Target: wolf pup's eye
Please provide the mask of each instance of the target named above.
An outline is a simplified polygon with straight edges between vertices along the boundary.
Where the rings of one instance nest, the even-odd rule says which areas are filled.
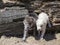
[[[39,26],[42,27],[44,25]]]

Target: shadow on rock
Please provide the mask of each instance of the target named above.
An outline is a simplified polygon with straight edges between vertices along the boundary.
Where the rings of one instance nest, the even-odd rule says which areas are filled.
[[[49,32],[45,34],[44,38],[47,42],[48,41],[56,39],[55,32],[53,31],[51,32]]]

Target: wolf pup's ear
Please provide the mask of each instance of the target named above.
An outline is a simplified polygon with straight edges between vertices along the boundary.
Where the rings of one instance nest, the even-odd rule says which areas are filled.
[[[26,15],[25,18],[28,18],[29,16],[30,15]]]

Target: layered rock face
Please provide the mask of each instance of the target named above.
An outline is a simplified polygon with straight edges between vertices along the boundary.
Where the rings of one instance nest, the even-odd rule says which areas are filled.
[[[22,31],[21,28],[23,29],[23,26],[22,26],[23,25],[22,23],[18,22],[19,20],[22,20],[18,18],[24,18],[26,15],[29,15],[29,11],[31,11],[31,10],[37,13],[40,13],[41,11],[40,11],[42,9],[45,10],[49,14],[49,16],[52,23],[55,25],[56,22],[56,25],[60,25],[60,2],[58,0],[55,1],[55,0],[52,1],[52,0],[0,0],[1,3],[0,3],[0,32],[5,32],[6,31],[14,30],[15,31],[15,29],[18,30],[18,33],[19,31]],[[16,22],[17,21],[17,22]]]

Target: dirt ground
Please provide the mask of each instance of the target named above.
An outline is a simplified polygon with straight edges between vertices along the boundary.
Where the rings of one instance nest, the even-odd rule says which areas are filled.
[[[2,35],[0,39],[0,45],[60,45],[60,33],[55,33],[57,34],[47,34],[45,35],[43,40],[38,40],[32,36],[30,36],[28,37],[26,42],[22,42],[22,38],[15,36],[11,36],[5,37],[7,36]]]

